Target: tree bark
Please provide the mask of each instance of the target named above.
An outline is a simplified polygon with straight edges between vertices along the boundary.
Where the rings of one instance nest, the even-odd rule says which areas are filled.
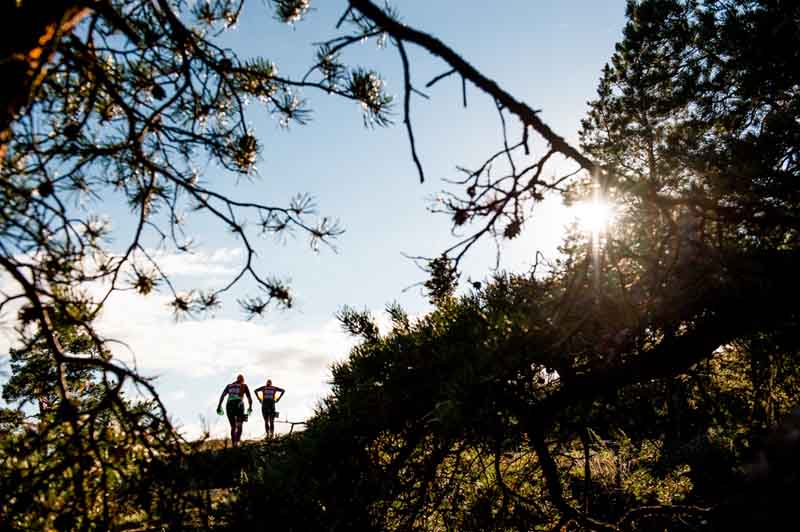
[[[47,66],[55,53],[59,39],[74,28],[90,11],[87,0],[49,0],[45,2],[30,0],[0,0],[0,77],[0,160],[1,165],[6,153],[8,143],[11,137],[11,123],[32,101],[47,72]]]

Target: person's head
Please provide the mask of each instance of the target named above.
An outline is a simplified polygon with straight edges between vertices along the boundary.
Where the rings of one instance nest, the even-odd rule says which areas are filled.
[[[236,378],[236,382],[240,384],[243,384],[245,380],[243,375],[239,374]]]
[[[272,383],[271,379],[267,379],[266,384],[267,386],[271,386],[272,384]]]

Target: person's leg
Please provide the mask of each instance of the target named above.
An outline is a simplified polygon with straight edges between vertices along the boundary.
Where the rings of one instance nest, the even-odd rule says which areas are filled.
[[[274,414],[275,412],[274,403],[269,401],[265,400],[262,406],[262,414],[264,418],[265,422],[265,430],[268,437],[271,437],[274,431]]]
[[[236,419],[235,428],[235,441],[234,446],[238,446],[240,442],[241,438],[242,430],[242,422],[241,418]]]
[[[235,413],[230,402],[226,406],[226,412],[227,416],[231,429],[230,428],[232,446],[236,446],[236,420]]]
[[[232,428],[232,442],[234,447],[238,445],[241,437],[242,429],[242,425],[244,414],[244,404],[240,401],[233,402],[229,402],[227,408],[228,413]]]

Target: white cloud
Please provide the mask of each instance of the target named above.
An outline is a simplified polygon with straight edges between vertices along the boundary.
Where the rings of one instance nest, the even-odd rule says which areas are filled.
[[[14,344],[16,334],[12,326],[7,321],[0,321],[0,368],[8,356],[9,350]],[[0,378],[2,377],[2,373],[0,373]]]
[[[165,395],[165,398],[169,400],[182,400],[186,398],[186,391],[184,390],[179,389],[171,392]]]
[[[119,292],[112,295],[96,325],[98,331],[106,337],[123,343],[110,345],[117,358],[138,367],[142,372],[179,371],[190,377],[202,377],[215,374],[249,370],[264,374],[273,374],[288,371],[308,371],[329,363],[347,352],[352,343],[340,330],[337,322],[333,320],[302,330],[292,329],[282,330],[260,322],[218,318],[175,322],[168,307],[169,297],[159,295],[144,297],[128,292]]]
[[[213,250],[198,250],[192,253],[183,253],[149,252],[150,256],[158,262],[160,268],[166,275],[173,276],[179,275],[190,276],[225,276],[237,273],[241,267],[243,260],[243,251],[239,248],[222,248]]]
[[[15,328],[17,324],[17,314],[22,304],[22,300],[14,300],[6,302],[0,316],[0,384],[7,376],[8,370],[8,355],[10,348],[16,344],[17,334]],[[4,298],[9,295],[16,294],[19,289],[8,274],[4,273],[0,275],[0,302],[5,302]]]

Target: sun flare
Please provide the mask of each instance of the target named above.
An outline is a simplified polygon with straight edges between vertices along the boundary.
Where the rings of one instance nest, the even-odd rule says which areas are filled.
[[[574,204],[568,209],[571,222],[575,223],[580,230],[595,234],[604,233],[613,221],[615,213],[613,205],[607,202],[596,199],[592,199]]]

